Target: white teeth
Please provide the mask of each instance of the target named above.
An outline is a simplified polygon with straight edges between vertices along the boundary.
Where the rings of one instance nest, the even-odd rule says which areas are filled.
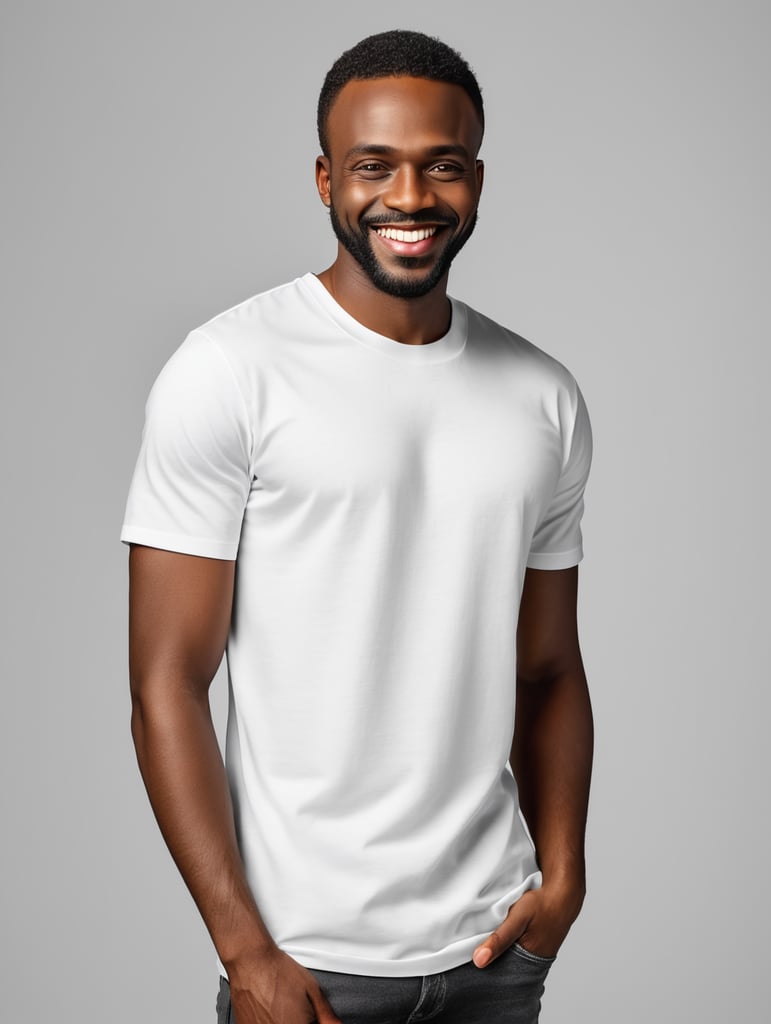
[[[403,242],[418,242],[434,235],[437,229],[436,227],[423,228],[412,230],[405,230],[387,227],[385,228],[376,228],[377,233],[382,237]]]

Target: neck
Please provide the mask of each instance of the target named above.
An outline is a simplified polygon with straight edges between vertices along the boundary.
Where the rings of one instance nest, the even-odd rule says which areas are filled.
[[[319,279],[340,306],[365,327],[393,340],[406,344],[418,345],[431,343],[446,334],[450,327],[451,307],[446,293],[447,275],[424,297],[407,299],[391,296],[375,287],[356,261],[344,249],[329,268],[317,275]]]

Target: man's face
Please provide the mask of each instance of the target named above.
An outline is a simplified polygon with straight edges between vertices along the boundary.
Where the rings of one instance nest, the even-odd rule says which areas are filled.
[[[402,77],[350,81],[341,91],[330,110],[327,127],[330,155],[317,160],[317,182],[322,200],[329,206],[332,226],[344,252],[351,256],[378,290],[402,299],[425,296],[447,275],[451,262],[473,232],[482,182],[482,164],[476,158],[483,130],[468,94],[459,86],[419,78]]]

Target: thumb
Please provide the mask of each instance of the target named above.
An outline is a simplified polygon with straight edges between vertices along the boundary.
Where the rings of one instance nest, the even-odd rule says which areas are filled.
[[[321,989],[319,987],[317,990],[307,993],[313,1007],[317,1024],[343,1024],[334,1012],[329,1002]]]
[[[495,959],[508,948],[526,931],[533,914],[533,910],[531,906],[530,893],[526,893],[509,908],[507,916],[494,932],[475,949],[472,958],[475,965],[480,968],[485,967]]]

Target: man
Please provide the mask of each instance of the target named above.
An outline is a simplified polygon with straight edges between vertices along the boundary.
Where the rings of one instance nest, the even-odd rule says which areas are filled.
[[[396,31],[370,37],[343,55],[329,72],[319,100],[317,184],[339,242],[331,267],[249,299],[193,330],[162,371],[148,400],[143,438],[121,536],[130,546],[130,653],[134,735],[139,763],[161,830],[214,940],[220,966],[219,1020],[248,1024],[374,1024],[430,1018],[448,1024],[536,1021],[547,973],[584,899],[584,838],[592,748],[592,717],[575,625],[583,495],[591,459],[591,429],[582,395],[570,371],[538,348],[447,295],[449,265],[473,231],[482,184],[483,105],[476,79],[456,51],[420,33]],[[226,647],[230,692],[225,774],[210,717],[207,691]]]

